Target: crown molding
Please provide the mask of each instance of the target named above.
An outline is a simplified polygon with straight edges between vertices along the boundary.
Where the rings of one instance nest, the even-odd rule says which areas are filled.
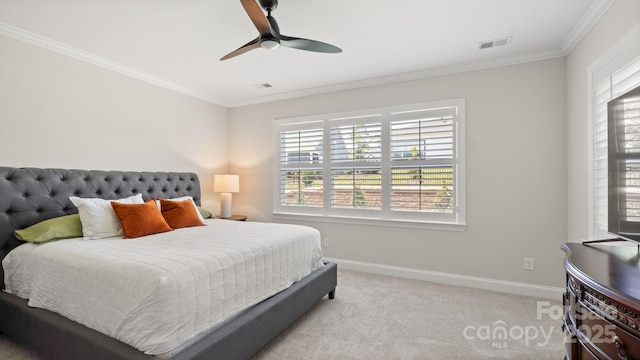
[[[531,55],[478,63],[461,64],[394,75],[313,88],[267,96],[236,100],[227,100],[200,93],[100,56],[27,31],[0,21],[0,34],[21,41],[89,63],[180,93],[225,107],[231,108],[329,93],[417,80],[506,66],[567,56],[606,12],[616,0],[596,0],[587,12],[562,43],[559,50]]]
[[[596,0],[588,10],[586,14],[582,18],[565,39],[561,45],[561,49],[564,55],[568,55],[587,34],[616,0]]]
[[[228,105],[226,101],[200,93],[138,70],[103,57],[71,46],[27,31],[0,21],[0,35],[15,39],[36,46],[85,62],[134,78],[192,97],[227,107]]]

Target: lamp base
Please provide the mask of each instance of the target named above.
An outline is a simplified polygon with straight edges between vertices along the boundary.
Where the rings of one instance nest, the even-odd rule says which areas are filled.
[[[231,217],[232,193],[221,193],[220,196],[221,203],[220,204],[220,217],[226,219]]]

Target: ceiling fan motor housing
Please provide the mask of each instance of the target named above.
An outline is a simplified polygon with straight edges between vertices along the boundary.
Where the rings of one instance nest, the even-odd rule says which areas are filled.
[[[277,0],[259,0],[259,2],[261,6],[265,11],[269,12],[274,10],[277,8],[278,2]]]

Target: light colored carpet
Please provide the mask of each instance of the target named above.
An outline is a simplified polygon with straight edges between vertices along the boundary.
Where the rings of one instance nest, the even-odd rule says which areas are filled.
[[[422,360],[459,359],[562,359],[564,355],[563,344],[564,335],[561,331],[560,302],[475,289],[451,286],[406,279],[339,270],[336,300],[324,299],[294,324],[254,356],[252,360],[365,359],[369,360],[410,359]],[[39,360],[40,358],[0,336],[0,359],[21,360]]]
[[[324,300],[256,355],[253,360],[282,359],[463,359],[562,359],[564,355],[564,335],[561,331],[560,301],[555,301],[431,283],[420,281],[339,270],[338,286],[335,300]],[[502,337],[501,329],[507,329],[506,337]],[[544,309],[538,320],[538,307]]]

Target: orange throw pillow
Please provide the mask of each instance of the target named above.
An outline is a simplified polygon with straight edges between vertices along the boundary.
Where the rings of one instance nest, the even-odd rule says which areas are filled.
[[[162,215],[168,224],[174,229],[195,226],[202,226],[204,225],[199,216],[191,200],[179,201],[173,201],[160,198],[161,210]]]
[[[122,225],[124,234],[124,238],[134,238],[173,230],[167,223],[158,208],[154,199],[150,199],[143,204],[125,204],[114,202],[110,202],[113,208]]]

